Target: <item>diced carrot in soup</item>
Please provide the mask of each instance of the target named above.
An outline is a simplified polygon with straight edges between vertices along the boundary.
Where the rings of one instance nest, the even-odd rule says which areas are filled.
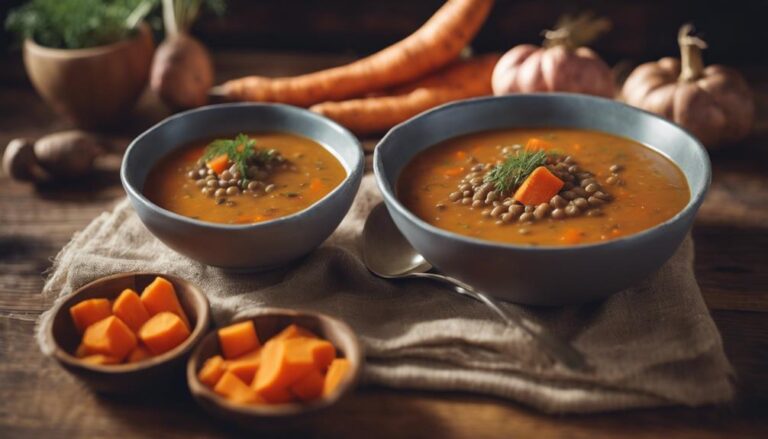
[[[540,166],[531,173],[517,190],[514,195],[514,199],[525,205],[536,205],[549,202],[551,198],[558,194],[558,193],[565,183],[549,171],[546,167]]]
[[[207,162],[208,168],[214,171],[217,175],[222,173],[226,170],[228,166],[229,160],[227,155],[223,155],[215,158]]]

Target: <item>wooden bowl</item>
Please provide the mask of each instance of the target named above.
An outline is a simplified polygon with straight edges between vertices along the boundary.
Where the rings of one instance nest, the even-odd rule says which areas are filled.
[[[29,38],[24,42],[23,55],[26,70],[32,84],[45,101],[57,112],[72,120],[77,126],[85,128],[96,128],[115,125],[133,106],[145,88],[148,81],[154,46],[149,26],[142,24],[134,36],[112,44],[84,49],[60,49],[41,46]]]
[[[350,364],[350,373],[343,379],[334,395],[306,403],[296,403],[269,405],[242,405],[233,403],[215,393],[198,379],[197,374],[206,359],[221,353],[216,330],[212,331],[200,342],[191,355],[187,364],[187,380],[190,391],[198,403],[211,414],[246,428],[283,427],[288,423],[295,425],[298,422],[310,420],[320,413],[324,413],[341,399],[348,394],[358,380],[362,369],[363,357],[361,346],[356,335],[348,325],[334,318],[320,313],[274,308],[261,308],[241,312],[231,323],[252,320],[260,340],[265,341],[278,333],[290,324],[296,324],[309,330],[332,343],[336,348],[339,356],[347,358]]]
[[[176,276],[159,273],[121,273],[98,279],[80,288],[57,305],[45,331],[45,340],[53,357],[68,371],[98,392],[123,394],[130,393],[158,392],[183,383],[183,375],[184,365],[192,349],[204,337],[210,326],[210,306],[205,294],[192,284]],[[167,352],[136,363],[112,365],[97,365],[85,363],[73,355],[82,337],[76,328],[69,312],[69,308],[85,299],[100,298],[115,299],[125,288],[131,288],[140,293],[144,288],[154,280],[159,275],[172,283],[181,304],[193,328],[189,337],[182,344]]]

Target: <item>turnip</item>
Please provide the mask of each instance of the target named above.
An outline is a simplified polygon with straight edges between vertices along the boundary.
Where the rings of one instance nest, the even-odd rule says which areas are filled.
[[[209,89],[214,85],[214,72],[211,58],[206,48],[195,38],[189,34],[189,29],[198,15],[203,0],[163,0],[163,19],[165,27],[166,37],[155,52],[152,68],[150,82],[151,89],[158,95],[165,104],[175,110],[197,107],[207,104]],[[214,9],[222,9],[222,3],[208,1],[207,4]]]

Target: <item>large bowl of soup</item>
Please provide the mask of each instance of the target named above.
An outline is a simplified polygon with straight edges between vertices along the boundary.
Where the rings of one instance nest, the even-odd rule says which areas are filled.
[[[121,166],[121,180],[131,202],[142,222],[160,240],[175,251],[208,265],[239,270],[263,270],[287,264],[304,256],[321,244],[336,228],[350,207],[361,181],[364,165],[364,156],[358,140],[343,127],[321,116],[300,108],[276,104],[243,103],[214,105],[181,113],[166,119],[139,136],[128,147]]]
[[[660,117],[614,101],[582,95],[553,93],[513,95],[469,100],[446,105],[420,115],[392,129],[375,148],[374,166],[377,182],[393,220],[411,244],[439,270],[500,299],[532,305],[559,305],[596,300],[636,284],[657,270],[670,258],[687,234],[710,183],[709,159],[702,145],[686,131]]]

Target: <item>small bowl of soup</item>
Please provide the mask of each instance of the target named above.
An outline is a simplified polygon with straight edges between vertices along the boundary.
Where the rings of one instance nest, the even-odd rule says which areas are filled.
[[[633,285],[657,269],[672,256],[688,232],[710,182],[710,164],[703,146],[683,129],[659,117],[614,101],[582,95],[553,93],[481,98],[447,105],[418,116],[392,129],[378,145],[373,159],[376,178],[389,211],[401,232],[427,260],[440,270],[500,299],[535,305],[558,305],[596,300]]]
[[[205,264],[234,270],[264,270],[284,265],[303,257],[322,243],[336,228],[350,207],[363,175],[364,156],[358,140],[344,128],[328,119],[303,109],[284,105],[247,103],[214,105],[181,113],[164,120],[135,139],[127,149],[121,168],[121,178],[129,199],[145,226],[167,246],[182,254]]]

